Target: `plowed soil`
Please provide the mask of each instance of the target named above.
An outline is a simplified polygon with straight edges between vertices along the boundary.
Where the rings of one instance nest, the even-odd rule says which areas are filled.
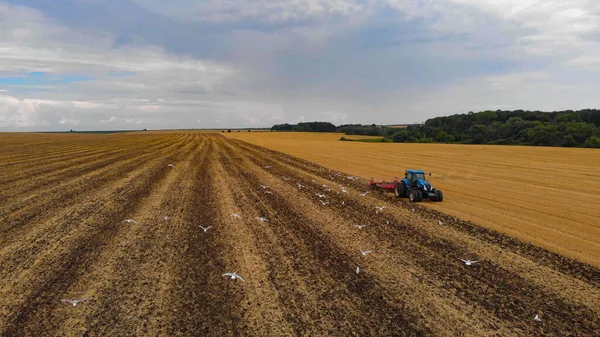
[[[349,180],[346,172],[332,171],[301,159],[216,134],[177,132],[151,134],[77,135],[0,135],[0,336],[474,336],[598,336],[600,332],[600,271],[596,268],[443,213],[368,189],[364,181]],[[222,277],[222,273],[237,272],[246,282]],[[61,300],[88,298],[74,306]],[[459,259],[480,260],[468,267]]]
[[[444,202],[437,203],[424,202],[422,206],[467,220],[580,261],[600,267],[600,164],[600,152],[594,149],[521,146],[395,143],[372,143],[339,141],[340,133],[270,132],[231,132],[224,135],[312,161],[330,169],[340,170],[368,181],[372,177],[378,181],[392,181],[394,176],[401,177],[406,169],[421,169],[433,174],[428,179],[445,194]]]

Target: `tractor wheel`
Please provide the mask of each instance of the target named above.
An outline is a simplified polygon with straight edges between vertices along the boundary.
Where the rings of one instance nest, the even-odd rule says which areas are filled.
[[[436,201],[437,201],[437,193],[435,193],[435,190],[432,195],[429,195],[429,200],[433,202]]]
[[[394,191],[397,198],[402,198],[406,196],[406,189],[405,185],[401,182],[400,182],[396,184]]]
[[[417,190],[410,190],[409,193],[409,200],[414,203],[414,202],[418,202],[422,201],[422,196],[421,191]]]
[[[440,202],[443,201],[443,192],[440,190],[435,190],[436,197],[436,201]]]

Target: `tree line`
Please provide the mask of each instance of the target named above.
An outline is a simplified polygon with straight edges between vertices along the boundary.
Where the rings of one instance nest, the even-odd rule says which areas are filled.
[[[272,131],[340,132],[349,135],[363,135],[380,136],[396,142],[440,143],[485,144],[551,146],[600,148],[600,110],[594,109],[587,109],[576,111],[571,110],[551,112],[517,110],[511,111],[499,110],[493,111],[489,110],[476,113],[459,114],[448,116],[431,118],[421,124],[409,125],[405,128],[400,130],[383,126],[352,124],[336,126],[327,122],[300,123],[296,125],[285,124],[273,126]]]

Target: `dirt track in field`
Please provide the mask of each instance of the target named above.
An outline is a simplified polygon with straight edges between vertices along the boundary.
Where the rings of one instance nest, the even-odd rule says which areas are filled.
[[[78,146],[68,136],[12,137],[0,139],[4,151],[0,155],[2,189],[0,203],[0,336],[80,335],[91,336],[144,335],[187,336],[597,336],[600,329],[600,270],[480,227],[474,224],[374,191],[360,197],[367,189],[365,181],[350,181],[344,173],[331,171],[305,161],[217,134],[181,133],[147,135],[139,134],[82,138]],[[229,280],[220,274],[236,270],[247,282]],[[85,297],[90,300],[71,307],[60,300]],[[460,258],[482,260],[473,266],[462,265]],[[538,324],[532,318],[538,313],[544,321]],[[134,219],[138,223],[123,223],[124,219]],[[198,226],[213,226],[205,232]],[[366,224],[361,230],[353,225]]]

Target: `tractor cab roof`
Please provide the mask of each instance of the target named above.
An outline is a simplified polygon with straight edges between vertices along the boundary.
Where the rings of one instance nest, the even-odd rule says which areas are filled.
[[[407,173],[420,174],[424,174],[424,171],[422,170],[406,170]]]

